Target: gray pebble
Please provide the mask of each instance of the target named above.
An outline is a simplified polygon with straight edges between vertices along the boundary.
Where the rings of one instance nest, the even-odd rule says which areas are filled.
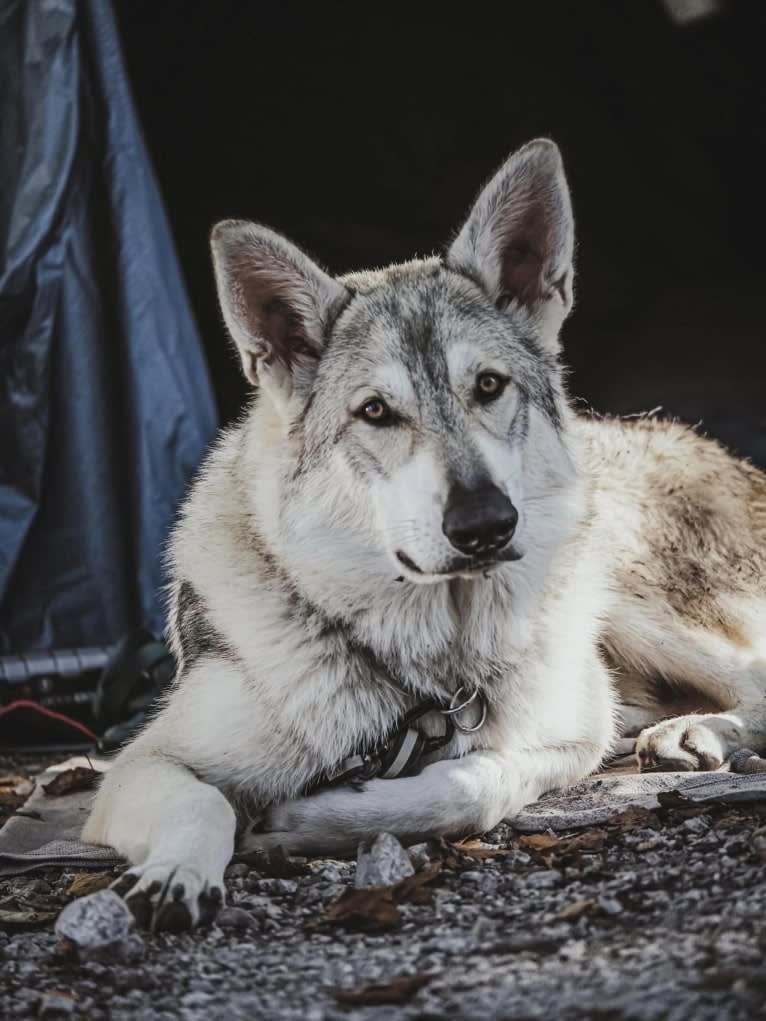
[[[610,915],[617,915],[623,912],[623,908],[619,901],[615,898],[603,897],[598,897],[598,905],[605,914]]]
[[[238,907],[226,907],[219,912],[216,919],[217,924],[221,929],[245,930],[255,925],[254,917],[248,912]]]
[[[38,1016],[42,1018],[48,1018],[56,1016],[66,1016],[70,1015],[74,1012],[77,1005],[75,1000],[71,997],[57,992],[48,992],[43,995],[38,1010]]]
[[[683,821],[683,828],[692,833],[697,834],[705,833],[708,831],[710,824],[708,820],[703,816],[694,816]]]
[[[524,879],[525,884],[537,888],[546,888],[555,886],[562,879],[562,874],[556,870],[552,869],[550,870],[542,870],[530,873]]]
[[[370,845],[360,844],[358,849],[355,887],[362,888],[391,885],[414,874],[415,869],[407,853],[398,840],[390,834],[382,833]]]
[[[412,845],[407,848],[407,852],[413,865],[416,870],[428,865],[431,859],[429,851],[429,842],[423,842]]]
[[[183,996],[180,1001],[182,1006],[186,1008],[202,1008],[207,1006],[211,998],[210,994],[202,991],[194,991]]]
[[[480,871],[471,869],[463,871],[459,874],[461,882],[468,883],[482,883],[486,876]]]

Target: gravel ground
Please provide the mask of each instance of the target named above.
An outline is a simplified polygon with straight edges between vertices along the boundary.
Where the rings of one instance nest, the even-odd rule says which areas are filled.
[[[143,936],[143,944],[126,960],[79,960],[54,933],[52,921],[0,929],[0,1018],[174,1019],[299,1019],[303,1021],[417,1019],[654,1019],[668,1021],[766,1017],[766,804],[744,808],[670,809],[616,820],[616,825],[567,838],[517,835],[504,825],[484,839],[499,850],[496,859],[431,848],[442,868],[419,892],[420,902],[395,906],[388,894],[383,915],[362,908],[358,923],[369,926],[379,917],[396,927],[378,932],[352,931],[328,920],[328,908],[354,883],[355,863],[330,860],[287,862],[288,879],[266,874],[273,866],[231,865],[227,877],[228,908],[214,927],[194,934]],[[0,882],[0,908],[55,912],[71,898],[65,893],[75,874],[49,870]],[[400,996],[405,1002],[372,1006],[338,1002],[338,990],[359,993],[362,1001]],[[419,976],[423,983],[394,983],[401,976]],[[380,906],[380,894],[367,894],[373,909]]]

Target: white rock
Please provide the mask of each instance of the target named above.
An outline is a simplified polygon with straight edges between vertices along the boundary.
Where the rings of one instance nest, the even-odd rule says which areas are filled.
[[[414,874],[415,870],[407,852],[393,835],[381,832],[368,848],[363,842],[358,847],[355,886],[361,888],[392,885]]]
[[[81,957],[122,957],[127,953],[134,957],[141,939],[131,932],[134,924],[133,916],[123,900],[112,890],[102,890],[74,901],[65,907],[55,923],[55,934],[74,942]]]

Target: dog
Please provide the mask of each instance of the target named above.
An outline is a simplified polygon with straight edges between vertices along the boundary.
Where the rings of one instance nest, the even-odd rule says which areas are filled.
[[[597,771],[620,734],[638,734],[637,753],[642,769],[715,770],[739,747],[766,748],[766,475],[685,426],[648,417],[631,422],[574,413],[565,390],[558,333],[573,304],[574,221],[561,156],[553,141],[536,140],[512,154],[483,190],[445,255],[334,279],[289,241],[261,225],[225,220],[212,230],[212,253],[221,310],[256,396],[241,421],[223,432],[204,463],[180,514],[169,548],[169,635],[179,668],[175,682],[150,724],[117,756],[96,797],[83,839],[115,847],[132,865],[117,884],[139,920],[158,929],[186,928],[211,916],[222,901],[223,874],[235,848],[342,854],[384,830],[406,842],[487,831],[548,791]]]

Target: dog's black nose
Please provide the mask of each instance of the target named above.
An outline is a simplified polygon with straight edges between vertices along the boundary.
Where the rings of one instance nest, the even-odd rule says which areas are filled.
[[[518,513],[508,497],[490,482],[475,489],[468,489],[455,483],[449,493],[443,520],[443,531],[454,548],[466,555],[479,557],[498,552],[507,545],[515,530],[518,519]]]

